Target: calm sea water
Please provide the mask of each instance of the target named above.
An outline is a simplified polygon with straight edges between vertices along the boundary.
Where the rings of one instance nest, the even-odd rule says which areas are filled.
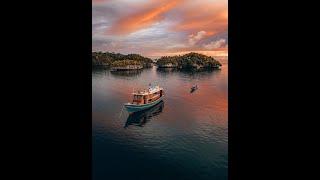
[[[210,72],[199,72],[159,71],[156,67],[133,73],[113,73],[108,70],[93,70],[92,79],[92,99],[93,133],[92,137],[93,145],[93,180],[120,179],[142,180],[159,179],[163,180],[174,179],[199,180],[204,179],[227,180],[228,166],[228,64],[224,61],[222,69]],[[129,116],[125,110],[121,111],[123,103],[130,101],[133,88],[137,89],[147,87],[150,82],[155,82],[165,89],[164,101],[148,111]],[[190,94],[190,88],[193,84],[197,84],[199,89]]]

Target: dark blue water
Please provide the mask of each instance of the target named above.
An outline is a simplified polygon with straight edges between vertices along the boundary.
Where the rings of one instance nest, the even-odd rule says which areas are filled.
[[[92,79],[92,85],[93,97],[92,101],[93,121],[93,180],[120,179],[139,179],[143,180],[158,179],[164,180],[171,179],[209,179],[226,180],[228,168],[228,95],[227,88],[228,66],[225,62],[221,70],[209,72],[181,72],[172,70],[160,71],[155,67],[141,71],[128,73],[113,73],[108,70],[93,70]],[[133,89],[147,87],[150,82],[157,82],[165,91],[164,101],[151,109],[134,115],[129,115],[124,110],[121,114],[122,104],[131,100],[131,93]],[[197,84],[199,89],[190,94],[190,88],[193,84]]]

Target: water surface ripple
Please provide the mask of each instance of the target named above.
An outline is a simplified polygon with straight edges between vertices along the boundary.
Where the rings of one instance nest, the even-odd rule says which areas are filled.
[[[108,70],[93,70],[92,77],[92,103],[93,133],[92,137],[93,145],[93,180],[118,179],[210,179],[226,180],[228,165],[228,112],[228,66],[225,62],[221,70],[209,72],[181,72],[173,70],[159,70],[155,67],[132,73],[113,73]],[[120,114],[123,103],[131,100],[131,93],[133,89],[146,87],[151,82],[155,82],[165,89],[165,96],[164,101],[148,111],[132,116],[124,111]],[[195,83],[200,88],[191,94],[190,88]]]

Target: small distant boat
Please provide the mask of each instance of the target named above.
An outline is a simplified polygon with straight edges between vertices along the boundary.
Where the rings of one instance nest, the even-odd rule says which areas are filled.
[[[144,110],[152,107],[159,103],[163,99],[164,93],[163,88],[162,88],[158,86],[151,87],[150,85],[149,89],[135,92],[133,92],[133,99],[131,103],[129,102],[124,104],[124,106],[129,113],[131,113]]]
[[[191,88],[191,92],[190,90],[191,93],[198,89],[198,86],[197,85],[193,85]]]

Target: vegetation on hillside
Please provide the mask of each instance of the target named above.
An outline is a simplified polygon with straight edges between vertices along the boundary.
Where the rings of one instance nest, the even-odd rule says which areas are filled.
[[[109,67],[118,66],[137,65],[141,65],[144,67],[151,67],[153,61],[150,58],[144,57],[138,54],[130,54],[126,55],[118,53],[102,52],[92,52],[92,65],[95,66],[105,66]]]
[[[122,67],[131,65],[134,66],[140,66],[144,65],[140,62],[135,60],[118,60],[111,63],[112,68],[113,67]]]
[[[205,68],[211,69],[212,68],[218,68],[223,65],[217,60],[210,56],[208,56],[201,54],[192,52],[181,56],[164,56],[157,60],[157,63],[158,67],[176,67],[180,69],[187,69],[194,68],[198,69]]]

